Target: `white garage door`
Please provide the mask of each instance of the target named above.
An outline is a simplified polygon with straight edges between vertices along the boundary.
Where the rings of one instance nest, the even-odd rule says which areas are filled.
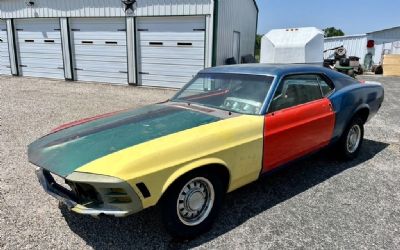
[[[139,45],[138,53],[139,63],[139,80],[142,85],[180,88],[189,81],[199,71],[204,68],[205,52],[205,21],[204,17],[147,17],[138,19],[137,30]]]
[[[44,19],[20,19],[15,21],[15,25],[19,63],[20,74],[24,76],[28,76],[52,78],[63,79],[64,75],[60,31],[59,19],[42,18]]]
[[[74,66],[75,80],[100,82],[117,83],[127,84],[128,80],[127,67],[126,28],[125,19],[121,18],[76,18],[71,20],[70,26],[71,32],[72,46]]]
[[[6,28],[6,24],[5,22],[0,20],[0,75],[9,75],[11,74],[10,67],[10,63],[8,49],[7,33]]]

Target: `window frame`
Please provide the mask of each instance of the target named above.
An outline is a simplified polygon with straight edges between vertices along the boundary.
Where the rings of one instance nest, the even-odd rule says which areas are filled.
[[[329,92],[325,95],[324,95],[322,91],[322,87],[320,81],[319,82],[319,83],[323,97],[327,97],[326,98],[332,95],[336,90],[336,88],[334,83],[326,74],[320,73],[315,74],[321,77],[319,78],[322,78],[328,85],[329,86],[331,87],[331,91]]]
[[[306,73],[294,73],[288,74],[281,76],[278,83],[271,96],[271,98],[267,108],[265,112],[264,111],[265,115],[272,114],[280,111],[297,107],[304,105],[327,98],[333,94],[336,90],[335,86],[333,82],[327,75],[323,73],[313,72],[308,72]],[[282,85],[286,78],[296,76],[310,76],[308,75],[316,76],[316,80],[317,80],[321,95],[321,98],[308,102],[300,104],[286,108],[270,112],[269,110],[273,101],[274,97],[276,93]],[[320,78],[324,80],[331,88],[332,90],[327,94],[325,96],[322,90]]]

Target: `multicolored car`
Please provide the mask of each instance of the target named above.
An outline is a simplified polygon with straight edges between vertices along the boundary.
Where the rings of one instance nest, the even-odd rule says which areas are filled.
[[[166,228],[174,237],[191,238],[210,229],[222,204],[224,195],[256,180],[262,175],[330,145],[335,147],[337,154],[346,159],[351,159],[357,156],[363,142],[364,124],[378,112],[384,99],[384,89],[379,83],[361,82],[345,75],[322,67],[303,65],[275,65],[250,64],[210,68],[202,71],[170,100],[138,109],[126,110],[86,119],[61,126],[28,146],[29,161],[37,167],[37,176],[45,191],[59,200],[76,213],[97,216],[103,215],[124,217],[159,204]]]

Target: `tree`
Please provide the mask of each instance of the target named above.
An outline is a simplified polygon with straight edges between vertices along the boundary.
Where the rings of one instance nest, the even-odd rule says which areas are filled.
[[[340,29],[336,29],[335,27],[330,27],[325,29],[324,30],[324,36],[326,37],[343,36],[346,34]]]
[[[256,38],[255,51],[255,56],[257,61],[259,61],[260,56],[261,44],[262,35],[257,34]]]

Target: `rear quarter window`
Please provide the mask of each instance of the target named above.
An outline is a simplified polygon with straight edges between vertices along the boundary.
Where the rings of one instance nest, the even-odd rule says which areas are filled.
[[[358,84],[359,83],[356,79],[348,77],[344,77],[340,78],[336,78],[334,81],[336,85],[337,84],[341,86],[346,86],[354,84]]]

